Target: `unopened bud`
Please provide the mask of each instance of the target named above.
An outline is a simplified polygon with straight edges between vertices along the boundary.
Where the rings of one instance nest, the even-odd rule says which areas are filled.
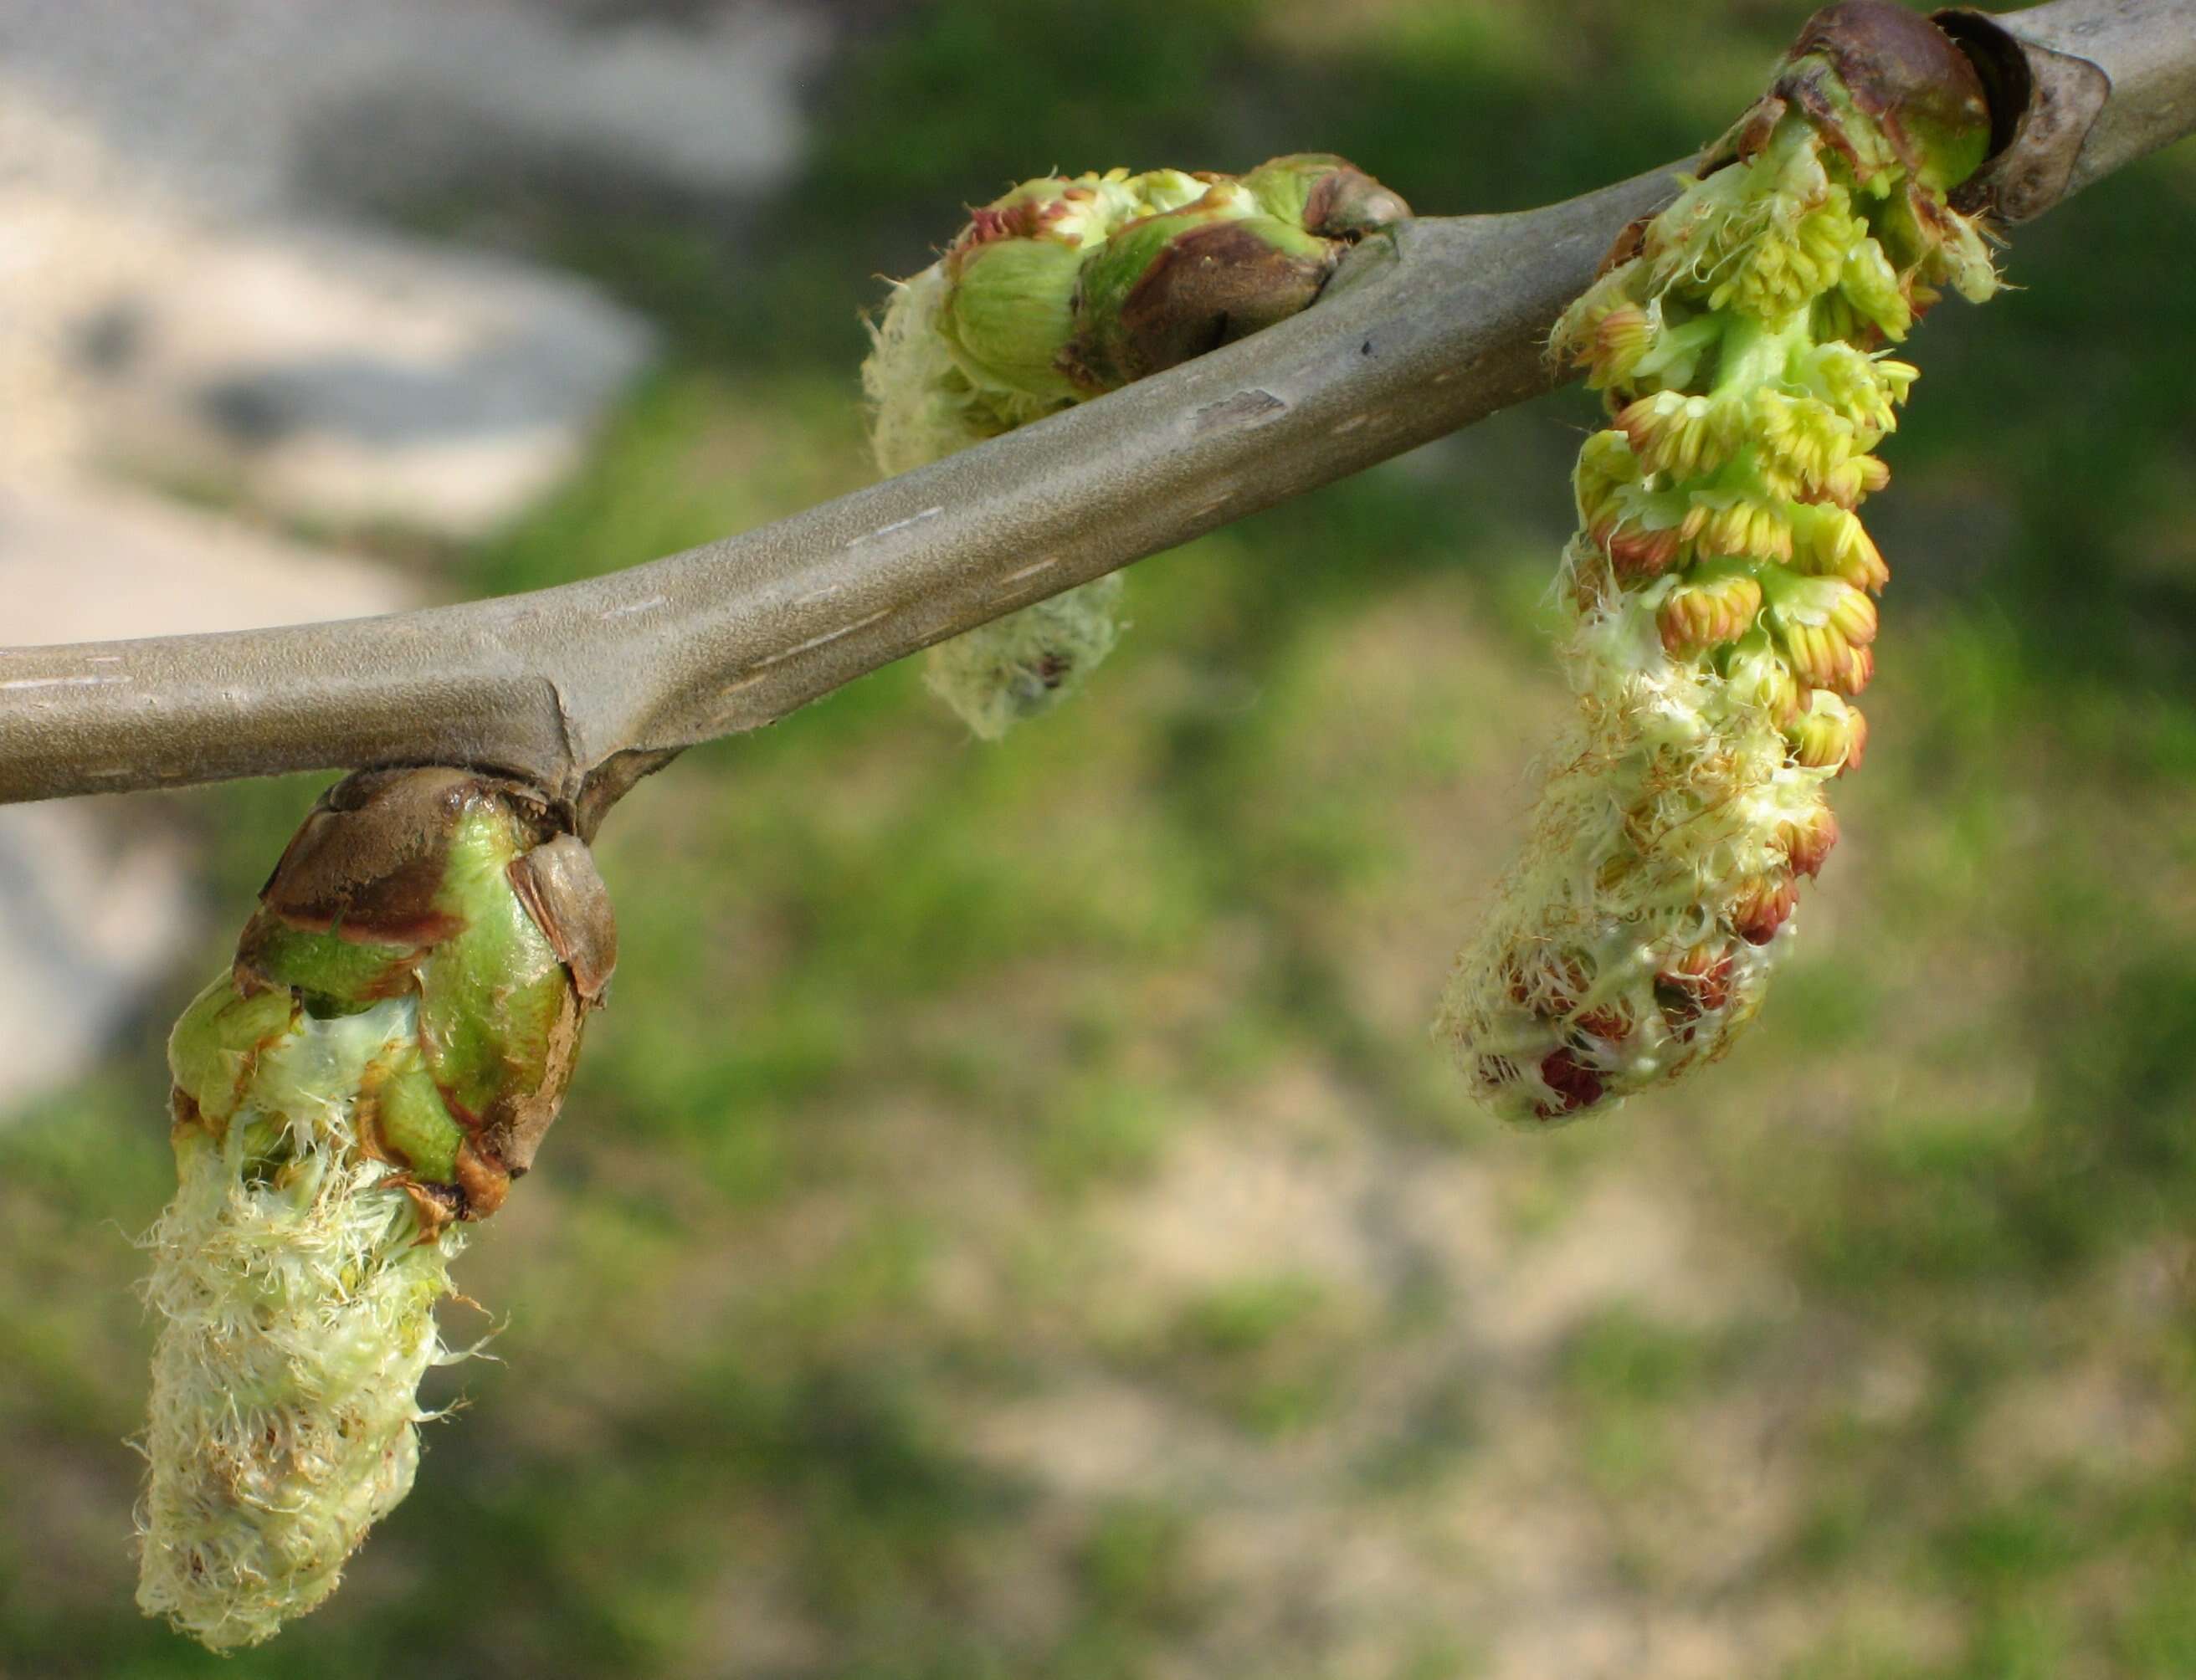
[[[1772,89],[1804,109],[1826,134],[1861,152],[1879,136],[1924,188],[1939,193],[1963,180],[1981,165],[1989,149],[1991,113],[1976,66],[1948,34],[1927,18],[1889,0],[1843,0],[1811,16],[1789,52]],[[1825,75],[1870,123],[1860,130],[1823,86]]]
[[[1078,395],[1078,385],[1062,368],[1061,359],[1073,332],[1076,292],[1084,260],[1078,246],[1062,240],[1037,237],[991,239],[962,247],[947,258],[950,284],[938,323],[959,361],[981,383],[1008,388],[1037,402],[1065,403]]]
[[[1837,818],[1827,804],[1818,804],[1806,818],[1783,823],[1779,838],[1789,867],[1795,875],[1815,879],[1840,836]]]
[[[1702,506],[1697,546],[1700,555],[1748,557],[1784,562],[1792,558],[1794,538],[1792,523],[1784,503],[1742,496],[1717,507]]]
[[[1240,179],[1264,214],[1327,239],[1353,240],[1389,228],[1410,217],[1411,211],[1401,196],[1337,155],[1308,153],[1276,158],[1247,172]]]
[[[1793,563],[1804,572],[1837,578],[1853,586],[1879,594],[1889,581],[1890,571],[1877,546],[1857,515],[1848,509],[1832,505],[1800,505],[1790,508],[1794,540]]]
[[[1775,938],[1796,906],[1796,887],[1789,873],[1776,872],[1755,879],[1734,902],[1731,913],[1731,929],[1751,945],[1764,946]]]
[[[1741,573],[1705,576],[1701,580],[1684,582],[1666,598],[1657,611],[1657,627],[1665,649],[1673,657],[1690,657],[1737,639],[1751,628],[1762,603],[1762,588],[1752,575]]]
[[[1703,476],[1726,463],[1743,439],[1744,416],[1732,413],[1732,406],[1708,396],[1664,390],[1638,399],[1624,407],[1614,419],[1613,425],[1624,433],[1644,468],[1681,481]]]
[[[1794,763],[1808,769],[1857,768],[1866,743],[1866,725],[1862,713],[1836,693],[1817,687],[1808,696],[1806,707],[1783,726]]]
[[[1069,358],[1092,387],[1108,389],[1160,372],[1298,313],[1315,298],[1332,269],[1338,247],[1315,234],[1268,214],[1241,215],[1204,201],[1188,210],[1143,219],[1118,231],[1083,268],[1079,331]]]
[[[1408,215],[1401,199],[1336,157],[1307,155],[1274,159],[1242,179],[1163,170],[1132,176],[1124,170],[1029,181],[977,211],[940,262],[895,287],[862,375],[874,408],[873,450],[886,472],[904,472],[1275,323],[1314,302],[1347,244]],[[1108,579],[969,632],[931,652],[928,682],[980,736],[993,736],[1071,692],[1115,643],[1118,581]]]
[[[1850,695],[1860,693],[1874,673],[1873,656],[1866,650],[1877,632],[1878,620],[1874,603],[1865,592],[1835,577],[1802,578],[1779,573],[1767,615],[1798,678],[1806,684]]]

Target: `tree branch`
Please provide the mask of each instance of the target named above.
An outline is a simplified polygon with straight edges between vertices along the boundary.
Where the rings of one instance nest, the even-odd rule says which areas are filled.
[[[2008,223],[2031,220],[2099,178],[2196,130],[2196,0],[2057,0],[2053,3],[1998,17],[1964,9],[1934,14],[1981,70],[1994,113],[1994,157],[1961,194],[1968,208],[1984,205]]]
[[[1419,221],[1359,249],[1314,309],[1228,349],[927,467],[752,532],[599,579],[538,592],[373,619],[228,633],[0,651],[0,801],[148,788],[308,769],[430,762],[477,765],[524,777],[591,815],[684,746],[763,725],[909,652],[1399,453],[1548,388],[1559,378],[1540,348],[1553,318],[1586,285],[1615,234],[1673,194],[1667,170],[1529,213]],[[1939,17],[1985,71],[2003,148],[1980,189],[2008,220],[2032,217],[2105,173],[2196,129],[2196,0],[2058,0],[2014,15]]]

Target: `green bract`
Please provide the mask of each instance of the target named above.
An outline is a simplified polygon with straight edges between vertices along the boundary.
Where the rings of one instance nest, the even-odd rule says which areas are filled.
[[[1945,196],[1981,159],[1988,119],[1973,68],[1939,30],[1899,7],[1867,0],[1818,13],[1762,101],[1714,147],[1673,205],[1620,240],[1599,280],[1558,322],[1553,342],[1605,394],[1611,424],[1584,444],[1574,479],[1581,529],[1565,553],[1562,582],[1574,617],[1564,664],[1577,707],[1520,857],[1452,979],[1436,1027],[1477,1093],[1505,1118],[1540,1124],[1575,1118],[1721,1056],[1760,1006],[1771,965],[1789,940],[1798,880],[1817,873],[1838,834],[1825,784],[1861,761],[1867,727],[1851,701],[1874,673],[1875,603],[1889,573],[1853,511],[1888,475],[1872,451],[1893,428],[1916,371],[1886,353],[1948,285],[1981,302],[1997,285],[1979,227]]]
[[[434,1317],[464,1221],[494,1212],[553,1117],[576,1054],[583,1013],[599,997],[614,960],[614,928],[587,848],[523,788],[463,771],[423,770],[366,773],[338,784],[307,819],[271,877],[229,971],[205,988],[176,1025],[170,1043],[178,1195],[146,1240],[155,1258],[146,1298],[161,1317],[146,1446],[151,1467],[141,1514],[141,1605],[216,1648],[257,1642],[324,1599],[369,1527],[408,1492],[417,1460],[417,1383],[443,1353]]]
[[[873,447],[881,470],[897,474],[1166,368],[1297,313],[1315,301],[1348,244],[1408,215],[1401,199],[1337,157],[1306,154],[1274,159],[1240,178],[1162,170],[1131,176],[1126,170],[1029,181],[977,211],[937,263],[894,287],[863,374],[873,411]],[[932,650],[928,680],[979,736],[990,739],[1070,693],[1115,644],[1119,581],[1108,577],[1050,598]]]

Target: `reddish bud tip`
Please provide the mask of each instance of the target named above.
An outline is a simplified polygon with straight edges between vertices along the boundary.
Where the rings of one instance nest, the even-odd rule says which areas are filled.
[[[1849,745],[1839,774],[1858,769],[1863,763],[1869,736],[1869,725],[1864,714],[1856,707],[1848,707],[1849,719]]]
[[[1835,814],[1826,805],[1819,807],[1806,822],[1785,823],[1781,837],[1789,868],[1798,875],[1815,879],[1840,837],[1840,828]]]
[[[1733,930],[1750,944],[1765,945],[1772,939],[1796,907],[1796,888],[1790,874],[1778,873],[1761,877],[1734,905],[1731,918]]]

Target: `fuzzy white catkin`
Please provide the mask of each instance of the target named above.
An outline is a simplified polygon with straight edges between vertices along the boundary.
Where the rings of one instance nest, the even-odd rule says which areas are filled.
[[[154,1257],[145,1298],[163,1321],[153,1360],[147,1490],[139,1512],[140,1606],[217,1649],[258,1643],[327,1597],[367,1530],[409,1491],[418,1459],[418,1384],[429,1365],[447,1360],[433,1314],[460,1238],[454,1227],[423,1243],[408,1196],[360,1148],[355,1108],[372,1071],[417,1042],[417,1001],[407,996],[329,1020],[300,1014],[286,1036],[260,1053],[245,1098],[219,1140],[190,1127],[179,1144],[179,1193],[144,1241]]]
[[[1120,575],[1110,574],[951,638],[929,650],[925,684],[980,740],[997,741],[1018,720],[1038,713],[1072,691],[1112,650],[1119,635],[1118,607],[1125,587]],[[895,287],[882,318],[873,329],[874,349],[863,368],[864,387],[873,413],[873,450],[880,469],[888,476],[910,471],[998,433],[998,394],[980,398],[954,359],[937,324],[948,287],[942,264],[934,264]]]
[[[1604,1094],[1640,1090],[1721,1055],[1761,1005],[1772,966],[1792,938],[1789,922],[1761,945],[1730,936],[1745,892],[1785,863],[1784,834],[1817,821],[1831,770],[1789,764],[1786,742],[1768,708],[1742,686],[1664,651],[1654,614],[1660,592],[1608,590],[1593,595],[1578,617],[1564,659],[1575,702],[1569,730],[1554,748],[1529,834],[1488,915],[1459,957],[1436,1025],[1484,1099],[1508,1120],[1543,1123],[1592,1106]]]
[[[862,367],[862,378],[872,418],[872,449],[881,471],[893,476],[942,458],[989,435],[974,419],[974,390],[955,362],[938,324],[949,285],[941,263],[935,263],[904,281],[895,283],[884,315],[872,326],[872,353]]]

